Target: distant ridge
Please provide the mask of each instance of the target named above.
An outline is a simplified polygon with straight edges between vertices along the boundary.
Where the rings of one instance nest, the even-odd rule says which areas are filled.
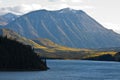
[[[12,13],[6,13],[8,14],[1,15],[0,18],[0,26],[4,26],[13,21],[17,18],[19,17],[19,16]]]
[[[54,11],[40,10],[31,12],[20,17],[15,20],[7,25],[6,28],[8,28],[17,32],[23,36],[32,39],[41,38],[45,38],[49,39],[54,42],[58,44],[70,47],[79,48],[103,48],[116,47],[120,47],[120,35],[116,33],[111,30],[105,28],[100,24],[84,12],[85,11],[80,10],[76,10],[68,8],[63,9]]]

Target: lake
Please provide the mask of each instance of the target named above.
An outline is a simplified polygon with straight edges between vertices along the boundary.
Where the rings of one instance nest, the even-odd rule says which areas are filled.
[[[120,63],[118,62],[108,62],[96,61],[92,61],[76,60],[48,60],[47,63],[50,69],[46,71],[34,71],[30,72],[32,71],[26,72],[0,72],[0,80],[120,80]]]

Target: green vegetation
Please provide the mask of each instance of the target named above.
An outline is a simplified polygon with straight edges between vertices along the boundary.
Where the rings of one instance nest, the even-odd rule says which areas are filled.
[[[37,55],[33,50],[31,46],[27,45],[23,45],[23,44],[17,41],[13,40],[7,39],[7,37],[0,37],[0,70],[3,71],[13,70],[11,71],[16,70],[14,71],[18,70],[21,71],[25,70],[23,71],[30,70],[46,70],[47,68],[46,62],[45,64],[39,56],[37,56]]]
[[[115,57],[115,61],[119,61],[120,63],[120,52],[118,52],[113,56]]]
[[[86,60],[92,60],[105,61],[115,61],[115,57],[109,54],[102,54],[104,55],[95,56],[84,58]]]

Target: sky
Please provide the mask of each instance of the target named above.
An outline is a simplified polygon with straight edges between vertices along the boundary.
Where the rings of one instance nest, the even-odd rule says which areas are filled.
[[[52,10],[56,10],[68,7],[73,9],[82,10],[86,12],[86,13],[92,17],[101,24],[105,27],[109,29],[113,29],[115,32],[120,33],[120,0],[0,0],[0,15],[10,12],[17,14],[23,14],[27,13],[31,11],[43,9]]]

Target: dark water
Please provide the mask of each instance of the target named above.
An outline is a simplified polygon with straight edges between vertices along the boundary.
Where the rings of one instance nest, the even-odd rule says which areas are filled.
[[[48,66],[51,68],[47,71],[45,71],[39,72],[41,71],[27,72],[0,72],[0,80],[120,80],[120,63],[118,62],[105,62],[89,61],[73,60],[48,60]]]

